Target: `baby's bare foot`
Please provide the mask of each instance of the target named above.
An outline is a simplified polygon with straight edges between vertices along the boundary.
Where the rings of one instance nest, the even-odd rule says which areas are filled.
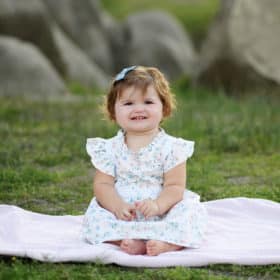
[[[183,247],[181,246],[165,242],[156,240],[150,240],[146,243],[146,247],[147,255],[152,256],[156,256],[162,253],[170,251],[174,251],[183,249]]]
[[[143,240],[129,239],[125,239],[121,242],[120,246],[122,250],[129,254],[134,255],[145,254],[146,252],[146,245],[144,241]]]

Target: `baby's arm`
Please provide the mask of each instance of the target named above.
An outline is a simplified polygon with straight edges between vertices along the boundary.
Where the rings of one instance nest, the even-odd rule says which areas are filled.
[[[164,187],[158,198],[155,200],[146,200],[136,203],[136,209],[140,211],[146,218],[157,215],[162,215],[166,213],[170,208],[183,199],[184,192],[186,183],[186,161],[176,166],[164,174]]]
[[[101,205],[104,208],[108,210],[113,213],[119,219],[128,221],[135,218],[135,212],[134,205],[129,204],[123,201],[121,197],[118,194],[114,186],[114,177],[104,173],[96,169],[93,185],[94,193],[97,200]]]

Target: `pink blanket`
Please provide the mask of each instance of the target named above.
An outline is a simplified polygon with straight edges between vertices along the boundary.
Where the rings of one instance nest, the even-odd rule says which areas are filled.
[[[80,239],[80,231],[83,216],[55,216],[40,214],[24,210],[15,206],[7,205],[0,205],[0,255],[18,256],[30,258],[46,262],[92,262],[113,263],[125,266],[144,267],[193,266],[201,266],[222,263],[253,265],[260,265],[280,263],[280,204],[269,200],[241,198],[229,198],[204,203],[208,211],[209,217],[208,232],[203,246],[198,249],[185,249],[180,251],[165,253],[155,257],[151,257],[143,255],[137,256],[131,256],[121,251],[117,246],[106,244],[95,246],[86,243]]]

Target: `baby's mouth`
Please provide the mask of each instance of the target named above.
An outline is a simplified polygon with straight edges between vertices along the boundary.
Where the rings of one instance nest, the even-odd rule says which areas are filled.
[[[144,116],[136,116],[131,118],[133,120],[143,120],[148,118]]]

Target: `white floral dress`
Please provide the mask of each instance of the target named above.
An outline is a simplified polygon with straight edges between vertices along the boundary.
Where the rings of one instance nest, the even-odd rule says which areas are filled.
[[[101,171],[114,177],[115,179],[115,187],[120,196],[128,203],[132,203],[146,199],[156,199],[162,190],[163,186],[163,174],[177,165],[185,161],[193,154],[194,142],[169,136],[162,128],[151,143],[136,152],[129,150],[125,143],[124,133],[120,130],[116,136],[110,139],[94,138],[87,139],[86,149],[94,166]],[[82,235],[85,240],[93,244],[97,244],[108,241],[127,239],[159,240],[175,244],[186,247],[191,247],[195,248],[199,247],[202,241],[206,226],[206,212],[204,207],[200,202],[200,196],[188,190],[185,190],[184,199],[171,208],[166,214],[145,219],[141,213],[136,213],[136,219],[132,221],[125,221],[117,219],[114,214],[100,206],[95,198],[93,198],[85,214],[82,231]]]

